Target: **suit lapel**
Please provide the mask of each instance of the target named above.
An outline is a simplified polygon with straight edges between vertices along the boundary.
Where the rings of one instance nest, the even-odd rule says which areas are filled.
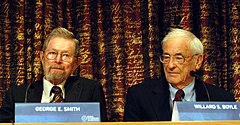
[[[206,84],[204,83],[203,82],[198,80],[199,79],[196,79],[195,84],[196,97],[196,101],[208,101],[208,99],[207,92],[205,91],[207,91],[204,86],[203,84]]]
[[[170,93],[169,90],[168,84],[165,78],[163,78],[159,80],[154,80],[154,86],[152,90],[151,106],[152,106],[157,119],[158,120],[171,120],[171,114],[172,114],[170,109],[169,98]],[[198,101],[208,101],[208,97],[206,91],[202,82],[198,80],[197,79],[195,83],[196,99]]]
[[[65,84],[65,102],[72,102],[81,101],[79,100],[81,95],[80,93],[82,92],[83,84],[79,84],[80,81],[81,83],[81,79],[78,79],[78,77],[75,77],[73,76],[68,78]],[[37,81],[31,84],[28,91],[28,97],[27,101],[30,102],[41,102],[42,95],[43,89],[43,81],[41,80],[42,81]]]
[[[43,81],[41,80],[42,81],[37,81],[31,84],[28,91],[28,102],[41,102],[42,95],[43,89]]]
[[[151,97],[152,105],[153,109],[156,115],[156,118],[159,120],[166,119],[170,118],[171,113],[170,113],[169,96],[169,91],[167,82],[163,79],[159,80],[159,79],[154,81],[155,83],[153,84],[155,84],[152,91],[152,99]]]
[[[83,84],[79,84],[81,83],[81,79],[77,77],[73,76],[71,78],[70,76],[66,82],[65,87],[65,102],[72,102],[81,101],[80,98],[82,92],[82,88],[84,88]]]

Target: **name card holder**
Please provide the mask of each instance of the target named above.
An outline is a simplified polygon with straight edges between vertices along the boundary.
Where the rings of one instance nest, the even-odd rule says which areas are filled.
[[[16,103],[15,106],[15,123],[42,123],[61,122],[100,122],[100,106],[99,102],[89,102],[91,103],[86,102],[83,102],[79,103]]]
[[[236,102],[175,102],[173,109],[172,117],[172,121],[204,121],[223,120],[240,120],[240,103]]]

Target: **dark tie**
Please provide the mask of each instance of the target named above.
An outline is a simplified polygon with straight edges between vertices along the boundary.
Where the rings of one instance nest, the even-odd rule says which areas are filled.
[[[174,101],[182,101],[182,99],[183,99],[185,95],[183,90],[181,89],[180,89],[176,92],[175,96]]]
[[[63,94],[61,88],[57,86],[53,86],[50,92],[50,94],[51,96],[53,92],[54,93],[54,97],[53,98],[50,102],[52,103],[53,101],[53,103],[56,102],[63,102],[64,98],[63,100]]]

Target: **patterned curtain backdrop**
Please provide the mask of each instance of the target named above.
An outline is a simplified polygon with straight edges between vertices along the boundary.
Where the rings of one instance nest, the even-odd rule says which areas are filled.
[[[39,55],[45,36],[54,28],[60,26],[67,28],[75,34],[80,41],[80,52],[81,62],[77,73],[84,77],[100,81],[104,88],[107,105],[109,121],[123,121],[124,101],[127,90],[132,85],[137,84],[147,79],[163,76],[162,66],[159,60],[161,53],[161,41],[170,27],[180,27],[191,31],[202,40],[205,48],[205,54],[203,67],[201,73],[204,81],[223,88],[235,94],[236,100],[240,101],[240,50],[239,46],[240,22],[240,1],[238,0],[171,0],[0,0],[0,84],[0,102],[2,101],[2,97],[5,90],[12,86],[28,84],[34,80],[42,79],[42,67],[39,59]]]

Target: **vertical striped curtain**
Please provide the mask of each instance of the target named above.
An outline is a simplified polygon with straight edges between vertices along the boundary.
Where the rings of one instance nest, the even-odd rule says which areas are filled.
[[[123,121],[124,102],[127,90],[132,85],[141,83],[144,80],[163,76],[162,66],[159,60],[161,53],[161,41],[170,27],[179,27],[193,32],[202,42],[205,48],[204,62],[201,70],[202,76],[204,81],[215,85],[234,93],[236,100],[240,101],[240,35],[240,0],[212,0],[210,1],[204,0],[107,0],[0,0],[0,101],[1,103],[3,94],[10,86],[28,84],[34,80],[42,79],[42,70],[39,55],[45,37],[52,29],[60,26],[68,29],[74,33],[80,42],[80,52],[81,62],[77,74],[83,77],[100,81],[104,89],[107,104],[108,116],[111,121]]]

